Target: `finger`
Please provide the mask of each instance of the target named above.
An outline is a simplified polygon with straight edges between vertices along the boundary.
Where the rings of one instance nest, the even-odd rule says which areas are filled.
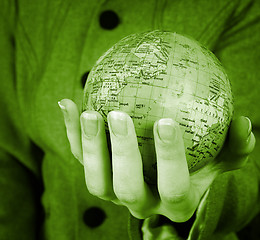
[[[253,151],[255,144],[255,138],[253,133],[252,132],[252,125],[250,119],[242,116],[232,121],[230,128],[229,137],[229,145],[232,152],[237,155],[244,156],[248,155]]]
[[[88,189],[91,194],[105,200],[111,200],[116,198],[114,191],[113,193],[111,166],[110,159],[107,144],[103,117],[98,112],[92,111],[86,111],[81,114],[80,120],[82,131],[83,160],[85,173],[86,184]]]
[[[178,124],[169,118],[161,119],[154,124],[154,135],[156,154],[157,158],[158,182],[158,188],[160,196],[163,202],[171,204],[180,202],[187,198],[190,188],[190,181],[188,168],[185,153],[184,145],[181,132]]]
[[[79,112],[77,106],[72,100],[68,99],[63,99],[58,103],[63,113],[65,125],[66,127],[67,135],[70,145],[71,151],[75,158],[79,160],[82,165],[83,163],[81,141],[81,134],[79,120]]]
[[[138,146],[137,139],[134,126],[132,121],[130,117],[126,113],[119,111],[111,111],[108,115],[107,119],[110,132],[112,151],[113,183],[114,191],[119,200],[125,204],[129,208],[132,213],[135,212],[141,213],[144,208],[148,209],[150,204],[152,204],[152,200],[153,198],[149,189],[144,181],[143,172],[142,160],[140,152]]]

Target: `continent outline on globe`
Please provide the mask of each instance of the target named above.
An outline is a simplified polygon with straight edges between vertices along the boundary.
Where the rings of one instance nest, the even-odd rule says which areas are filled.
[[[188,167],[191,174],[204,166],[216,157],[223,145],[233,114],[233,97],[230,82],[224,68],[214,54],[201,44],[190,37],[167,31],[155,30],[142,33],[132,34],[122,39],[99,58],[89,75],[85,86],[82,110],[94,110],[100,112],[105,122],[105,128],[108,136],[107,114],[114,109],[126,112],[132,119],[134,123],[140,152],[142,156],[144,175],[147,182],[156,183],[156,156],[153,137],[153,125],[155,121],[164,118],[171,118],[179,123],[183,136]]]

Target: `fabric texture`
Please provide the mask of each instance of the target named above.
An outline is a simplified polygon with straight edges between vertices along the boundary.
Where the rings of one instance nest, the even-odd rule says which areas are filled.
[[[235,116],[244,115],[252,119],[253,129],[257,142],[260,138],[259,85],[260,70],[259,66],[260,52],[259,36],[260,24],[260,11],[259,1],[247,0],[211,1],[201,0],[169,1],[149,0],[143,1],[133,0],[130,5],[128,1],[111,0],[85,1],[75,0],[36,1],[24,0],[17,1],[1,0],[0,5],[0,64],[1,68],[0,107],[0,239],[4,240],[25,239],[61,240],[78,239],[142,239],[142,228],[144,221],[132,217],[126,208],[99,199],[89,194],[86,187],[83,168],[71,153],[62,116],[57,101],[66,98],[72,99],[81,110],[83,91],[81,78],[84,73],[90,70],[100,56],[115,43],[129,34],[157,29],[167,30],[191,36],[213,51],[223,64],[230,78],[235,99]],[[246,226],[259,211],[259,145],[257,145],[247,165],[242,169],[222,174],[215,180],[210,189],[206,204],[205,224],[197,228],[193,231],[190,239],[210,240],[219,239],[236,239],[234,233]],[[93,207],[103,209],[107,216],[102,224],[94,229],[84,223],[83,216],[86,210]],[[109,30],[102,28],[99,23],[100,12],[112,10],[119,16],[120,22],[116,28]],[[186,237],[190,232],[190,225],[170,223],[176,229],[186,229]]]

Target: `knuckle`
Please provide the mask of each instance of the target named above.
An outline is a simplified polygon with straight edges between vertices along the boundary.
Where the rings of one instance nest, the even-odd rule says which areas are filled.
[[[163,201],[170,204],[175,204],[180,203],[187,199],[187,195],[189,195],[185,192],[180,194],[179,192],[179,194],[167,192],[168,193],[161,193],[161,197],[162,201]]]
[[[123,156],[128,155],[129,151],[129,150],[131,147],[130,145],[125,142],[125,140],[121,140],[123,141],[116,141],[112,142],[112,154],[117,157],[117,156],[119,157]]]
[[[97,160],[98,158],[93,154],[91,154],[84,152],[83,157],[83,161],[85,169],[85,171],[87,171],[89,175],[90,176],[94,176],[95,173],[96,175],[99,171],[100,166],[99,165]]]
[[[129,209],[130,212],[135,218],[140,219],[145,219],[149,217],[150,217],[151,214],[147,214],[143,212],[137,211],[139,212],[135,211],[132,211],[134,210]]]
[[[123,193],[121,192],[119,193],[115,191],[115,193],[118,199],[122,202],[126,204],[137,204],[140,200],[139,196],[135,194],[129,193]]]
[[[160,143],[156,142],[155,144],[156,150],[157,155],[161,158],[159,159],[172,159],[177,153],[178,155],[178,151],[176,151],[175,146],[172,144]]]
[[[157,151],[158,158],[161,159],[165,160],[170,161],[174,158],[172,157],[175,156],[172,152],[172,151],[168,149],[169,150],[165,149],[161,148],[161,149]]]
[[[121,157],[125,155],[126,154],[125,150],[127,150],[123,147],[115,146],[117,147],[113,147],[112,149],[112,153],[113,157]]]
[[[95,155],[95,153],[93,149],[93,148],[88,147],[84,147],[83,152],[84,150],[84,157],[88,158]]]
[[[104,200],[108,200],[112,199],[112,194],[108,191],[104,189],[100,188],[96,188],[88,187],[88,190],[90,194]]]
[[[111,141],[112,153],[116,156],[126,156],[130,155],[134,152],[135,153],[139,151],[137,139],[132,136],[126,136],[128,137],[120,138],[112,138]]]
[[[102,146],[101,147],[99,142],[85,141],[83,141],[83,151],[84,157],[87,156],[85,157],[92,158],[97,157],[97,156],[99,153]]]
[[[180,223],[188,221],[192,216],[194,212],[195,211],[191,211],[188,213],[183,213],[176,216],[177,215],[173,216],[171,216],[168,218],[172,220],[172,221]]]

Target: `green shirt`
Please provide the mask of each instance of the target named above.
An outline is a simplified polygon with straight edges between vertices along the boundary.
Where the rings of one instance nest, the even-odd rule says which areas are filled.
[[[81,108],[85,73],[89,71],[101,55],[114,44],[122,38],[133,33],[159,29],[190,35],[213,51],[223,64],[230,78],[235,99],[235,116],[244,115],[252,120],[253,130],[257,140],[260,138],[259,85],[260,70],[259,66],[260,52],[260,11],[259,1],[241,0],[220,1],[192,0],[175,1],[157,0],[146,1],[92,0],[85,1],[75,0],[34,1],[26,0],[13,1],[9,0],[0,0],[0,7],[0,97],[0,240],[12,239],[27,240],[40,238],[45,240],[94,239],[140,239],[142,221],[130,216],[127,209],[99,199],[89,194],[86,187],[83,168],[71,153],[63,118],[57,103],[60,99],[67,98],[72,99]],[[198,239],[232,239],[230,234],[243,228],[259,211],[259,159],[260,149],[257,144],[248,164],[242,169],[220,175],[212,184],[206,203],[207,208],[204,227],[196,228]],[[107,16],[109,12],[115,21],[107,25]]]

